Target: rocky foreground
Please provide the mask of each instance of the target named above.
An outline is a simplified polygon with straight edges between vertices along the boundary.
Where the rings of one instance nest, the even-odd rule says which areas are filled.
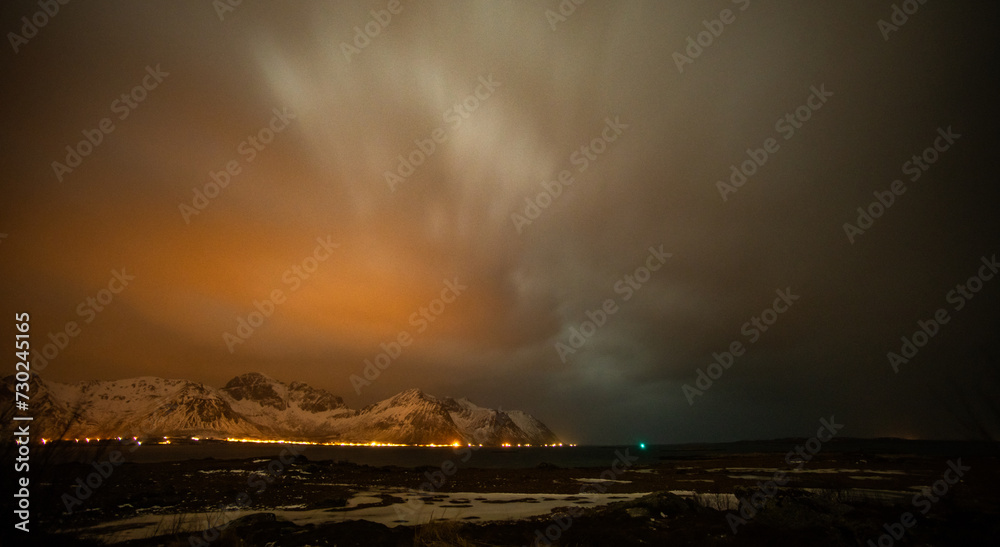
[[[606,468],[562,468],[548,463],[529,469],[453,468],[447,465],[417,468],[378,467],[331,461],[311,461],[292,450],[273,459],[217,460],[211,459],[164,463],[115,463],[107,478],[99,478],[106,454],[93,463],[50,464],[44,468],[32,500],[37,522],[31,540],[48,545],[279,545],[368,545],[560,545],[583,546],[652,545],[716,545],[925,546],[992,544],[1000,530],[1000,468],[997,456],[934,456],[821,453],[801,466],[788,467],[783,454],[752,454],[667,460],[655,465],[638,465],[626,451]]]

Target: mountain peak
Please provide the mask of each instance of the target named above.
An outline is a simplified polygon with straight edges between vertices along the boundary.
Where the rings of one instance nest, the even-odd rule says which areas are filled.
[[[222,390],[238,402],[245,399],[256,402],[262,406],[267,406],[282,410],[287,408],[286,402],[275,390],[276,381],[260,373],[253,372],[240,375],[229,381]]]
[[[421,401],[436,402],[436,398],[425,393],[418,388],[410,388],[395,395],[387,400],[392,404],[404,404],[416,401]]]
[[[226,384],[226,388],[238,386],[251,386],[261,384],[275,383],[275,380],[259,372],[249,372],[237,376],[232,379]]]

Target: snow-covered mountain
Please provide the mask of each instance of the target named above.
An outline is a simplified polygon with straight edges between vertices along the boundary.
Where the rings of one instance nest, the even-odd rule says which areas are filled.
[[[299,382],[286,384],[258,373],[248,373],[235,377],[220,389],[185,380],[144,377],[111,381],[92,381],[69,385],[45,381],[37,376],[32,379],[31,414],[37,416],[31,426],[33,436],[46,438],[119,437],[159,438],[163,437],[238,438],[405,444],[450,444],[455,442],[491,445],[510,444],[552,444],[561,442],[544,424],[524,412],[496,410],[480,407],[465,399],[439,398],[411,389],[359,410],[349,409],[340,397]],[[9,376],[0,388],[0,393],[12,401],[13,378]],[[12,404],[6,408],[0,419],[9,424],[14,411]]]

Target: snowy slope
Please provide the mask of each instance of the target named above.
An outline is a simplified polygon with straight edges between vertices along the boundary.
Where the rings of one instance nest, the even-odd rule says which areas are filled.
[[[263,434],[272,438],[322,439],[329,436],[329,420],[339,416],[350,415],[356,412],[346,408],[342,399],[322,390],[316,390],[305,384],[297,382],[287,385],[258,373],[247,373],[230,380],[221,391],[223,397],[235,411],[259,426]]]
[[[144,377],[112,381],[93,381],[70,385],[46,382],[35,377],[36,396],[43,391],[53,400],[53,411],[40,411],[36,404],[32,404],[33,413],[45,419],[35,422],[42,436],[47,438],[116,437],[142,437],[210,434],[215,431],[228,431],[241,435],[256,435],[261,432],[257,427],[235,412],[215,389],[184,380],[171,380],[153,377]],[[50,423],[48,417],[58,417]]]
[[[517,444],[550,444],[560,442],[543,424],[540,429],[532,424],[532,430],[525,430],[514,418],[514,412],[540,424],[528,415],[517,411],[511,412],[480,407],[463,398],[456,401],[451,399],[445,400],[453,420],[461,429],[471,435],[469,442],[477,444],[485,444],[494,445],[506,443]],[[528,420],[522,418],[524,422],[528,424]]]
[[[559,442],[557,437],[536,419],[521,411],[502,411],[480,407],[464,399],[436,398],[417,389],[411,389],[359,410],[349,409],[340,397],[299,382],[286,384],[258,373],[249,373],[235,377],[220,389],[185,380],[146,377],[109,381],[90,381],[71,385],[48,382],[36,376],[32,381],[31,413],[45,418],[32,424],[33,434],[44,438],[123,437],[155,438],[168,437],[242,438],[401,444],[450,444],[455,442],[491,445],[510,444],[551,444]],[[8,377],[0,388],[0,394],[12,398],[13,377]],[[8,425],[14,408],[8,406],[0,418]]]
[[[436,398],[425,394],[417,389],[410,389],[385,400],[366,407],[353,416],[346,417],[333,421],[332,426],[338,433],[338,439],[350,441],[362,441],[390,442],[404,444],[447,444],[466,441],[466,435],[456,425],[447,411]]]
[[[522,411],[515,410],[506,412],[516,426],[530,438],[537,439],[546,439],[543,443],[548,444],[560,443],[557,436],[543,423],[532,416]]]

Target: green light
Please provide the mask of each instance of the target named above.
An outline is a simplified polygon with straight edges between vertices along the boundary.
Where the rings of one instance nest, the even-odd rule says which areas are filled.
[[[646,447],[645,443],[640,443],[639,445],[640,449],[643,449],[643,451]]]

